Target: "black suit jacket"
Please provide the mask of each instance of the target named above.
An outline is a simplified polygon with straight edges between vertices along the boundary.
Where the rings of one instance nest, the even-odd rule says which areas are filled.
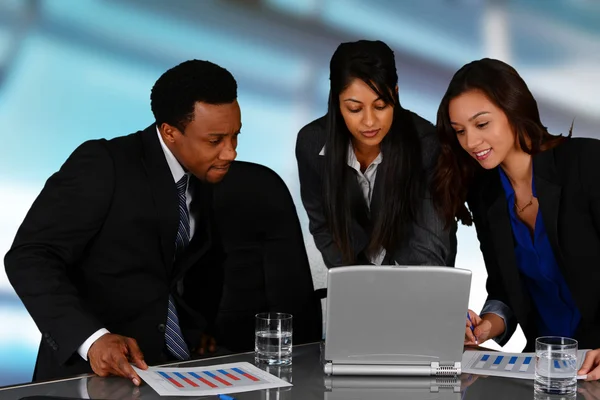
[[[555,148],[533,156],[533,172],[540,210],[555,257],[582,317],[576,337],[579,341],[580,348],[600,348],[600,269],[597,265],[600,261],[600,170],[598,163],[600,156],[600,140],[577,138],[567,140]],[[487,286],[488,300],[500,300],[510,307],[515,316],[516,321],[507,321],[507,341],[516,327],[516,323],[520,324],[527,339],[526,350],[533,350],[537,335],[536,320],[536,310],[522,280],[516,261],[514,250],[515,243],[510,222],[508,206],[497,168],[482,173],[470,190],[468,204],[473,216],[488,275]]]
[[[334,242],[324,213],[323,200],[322,173],[324,166],[324,157],[319,154],[325,145],[326,137],[326,117],[324,116],[303,127],[297,136],[296,151],[302,201],[309,218],[309,229],[327,267],[334,267],[343,265],[341,252]],[[416,265],[445,266],[454,266],[456,251],[456,227],[444,229],[445,223],[435,209],[428,192],[423,200],[418,221],[405,229],[408,239],[399,245],[393,255],[385,255],[384,264]],[[413,113],[413,119],[421,143],[424,177],[431,178],[439,150],[439,144],[432,124]],[[369,235],[357,216],[353,216],[351,224],[352,228],[352,243],[358,262],[364,264],[369,262],[365,252],[370,240]],[[370,209],[371,215],[376,215],[385,192],[385,188],[376,177]],[[365,203],[357,180],[351,180],[351,189],[357,199]]]
[[[216,230],[224,253],[223,270],[223,292],[219,302],[215,325],[216,342],[234,351],[248,351],[254,349],[255,314],[268,311],[292,313],[293,317],[293,344],[319,341],[322,337],[321,301],[315,295],[312,277],[303,237],[294,203],[287,187],[283,181],[275,172],[264,166],[252,163],[235,161],[231,166],[227,175],[214,189],[214,215]],[[190,272],[186,280],[192,288],[203,276],[193,276],[204,273],[198,269]]]
[[[33,380],[54,378],[92,371],[89,364],[78,355],[77,349],[88,337],[101,328],[136,339],[148,363],[153,364],[165,361],[164,336],[169,293],[173,295],[177,303],[184,335],[192,347],[210,322],[177,295],[176,284],[193,265],[199,268],[216,266],[211,249],[211,228],[206,210],[210,210],[211,188],[193,178],[194,191],[191,211],[196,219],[196,229],[187,251],[174,262],[174,245],[179,219],[176,186],[157,137],[156,129],[154,124],[143,131],[110,140],[90,140],[76,149],[57,173],[50,177],[26,216],[5,259],[7,276],[40,330],[42,337]],[[197,281],[195,289],[200,293],[198,303],[202,305],[202,298],[213,298],[215,289],[208,280]]]

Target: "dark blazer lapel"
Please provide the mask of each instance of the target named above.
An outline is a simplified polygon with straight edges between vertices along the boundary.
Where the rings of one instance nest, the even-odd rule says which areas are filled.
[[[378,167],[378,172],[375,178],[369,211],[369,221],[371,230],[370,235],[372,237],[372,230],[377,222],[378,219],[382,212],[383,204],[385,200],[385,187],[381,165],[381,163]],[[382,262],[383,265],[395,264],[394,260],[395,260],[399,248],[396,248],[393,253],[386,250],[386,254]],[[399,226],[398,229],[402,229],[406,226]]]
[[[555,258],[564,277],[568,280],[568,275],[564,265],[564,261],[558,240],[558,219],[562,189],[557,179],[558,175],[556,170],[553,149],[539,154],[533,158],[533,164],[534,180],[539,206],[542,214],[542,218]]]
[[[348,181],[350,201],[353,217],[351,225],[352,233],[352,244],[357,255],[365,251],[368,246],[371,235],[371,227],[372,225],[367,206],[362,192],[355,175],[356,171],[352,167],[348,166],[348,173],[349,177]]]
[[[146,171],[156,211],[157,227],[159,232],[163,261],[168,271],[172,268],[175,249],[175,239],[179,221],[177,191],[175,183],[157,136],[156,126],[153,124],[142,132],[141,136],[143,147],[143,155],[142,162]]]
[[[539,205],[546,230],[556,261],[563,276],[569,287],[574,300],[580,312],[585,316],[596,315],[598,300],[590,300],[590,293],[598,293],[597,288],[592,284],[593,280],[578,279],[570,271],[566,264],[559,240],[558,227],[562,189],[559,179],[554,150],[550,150],[539,154],[533,158],[534,166],[534,176]],[[563,225],[562,229],[566,229]]]
[[[381,165],[378,168],[378,172],[375,178],[375,181],[373,186],[373,190],[370,207],[370,220],[374,223],[377,217],[380,213],[383,205],[384,199],[384,186],[382,170]]]
[[[212,185],[200,182],[199,180],[192,176],[193,192],[192,202],[190,208],[194,216],[195,226],[194,234],[191,241],[186,250],[176,262],[174,269],[174,278],[171,283],[175,285],[181,276],[209,250],[212,244],[212,211],[213,213],[212,200],[213,190]]]
[[[513,233],[505,194],[502,188],[498,171],[490,171],[487,187],[484,191],[484,204],[486,204],[489,227],[489,231],[493,244],[499,268],[503,277],[507,294],[511,301],[513,310],[519,322],[527,321],[527,317],[529,312],[529,298],[526,294],[521,279],[515,256]]]

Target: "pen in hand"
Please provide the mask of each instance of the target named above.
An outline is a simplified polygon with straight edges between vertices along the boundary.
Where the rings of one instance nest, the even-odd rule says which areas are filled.
[[[474,328],[472,320],[468,311],[467,312],[467,317],[470,323],[471,323],[470,328],[475,338],[475,343],[478,344],[478,340],[474,333]]]

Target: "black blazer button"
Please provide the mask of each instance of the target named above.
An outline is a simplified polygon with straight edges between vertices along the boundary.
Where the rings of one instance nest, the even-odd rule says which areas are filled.
[[[166,327],[165,324],[159,324],[157,327],[158,331],[162,333],[164,333],[166,331]]]

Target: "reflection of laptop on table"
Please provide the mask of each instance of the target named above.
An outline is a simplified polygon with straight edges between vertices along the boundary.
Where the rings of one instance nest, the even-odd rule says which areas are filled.
[[[468,307],[471,277],[471,271],[449,267],[354,266],[329,269],[326,317],[326,339],[323,357],[325,373],[329,375],[367,375],[444,376],[460,374],[460,365],[463,349],[466,312]]]
[[[325,400],[399,400],[403,399],[412,400],[460,400],[460,379],[456,377],[391,377],[325,376],[324,385],[326,389]]]

